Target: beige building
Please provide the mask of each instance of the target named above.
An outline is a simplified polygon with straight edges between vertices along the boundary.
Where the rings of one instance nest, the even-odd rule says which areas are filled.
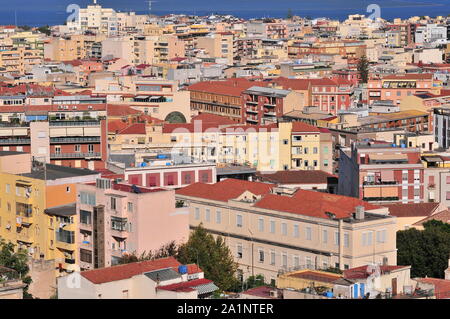
[[[389,215],[389,210],[384,207],[376,206],[354,198],[306,190],[299,190],[293,194],[272,194],[274,185],[231,179],[227,179],[212,185],[197,183],[178,190],[176,196],[178,200],[183,200],[190,210],[190,224],[191,228],[202,224],[210,233],[224,237],[239,266],[240,276],[247,278],[252,275],[262,274],[268,282],[276,279],[278,272],[299,267],[316,268],[336,267],[342,269],[346,269],[364,265],[370,262],[396,264],[396,242],[395,238],[396,218]]]
[[[233,58],[234,54],[233,41],[234,37],[232,32],[218,32],[206,37],[202,37],[198,38],[197,43],[197,49],[204,49],[208,55],[212,58],[222,58],[226,59],[228,65],[233,65]]]

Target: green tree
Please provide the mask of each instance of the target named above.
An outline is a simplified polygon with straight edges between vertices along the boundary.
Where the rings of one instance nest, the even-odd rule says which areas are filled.
[[[179,247],[178,256],[178,260],[183,264],[197,263],[204,272],[206,278],[213,280],[216,285],[223,291],[226,291],[232,289],[238,285],[238,281],[235,275],[237,270],[237,266],[231,253],[224,240],[220,235],[214,238],[212,234],[208,233],[204,227],[200,224],[190,235],[188,242]]]
[[[0,239],[0,266],[6,267],[15,270],[18,274],[22,280],[27,286],[24,288],[23,293],[24,298],[31,299],[32,295],[28,293],[28,288],[32,281],[31,277],[27,275],[29,274],[28,258],[28,254],[26,250],[21,249],[15,250],[15,246],[13,243],[7,242],[3,239]]]
[[[252,276],[248,277],[244,284],[243,283],[244,289],[249,289],[267,285],[270,285],[266,283],[263,275],[259,274],[260,275]]]
[[[411,277],[429,277],[444,278],[444,271],[447,267],[450,250],[450,225],[439,221],[432,220],[424,223],[424,230],[418,230],[414,228],[397,232],[397,263],[400,265],[411,265]]]
[[[51,30],[49,26],[50,25],[45,25],[47,26],[42,26],[37,29],[40,33],[43,33],[47,35],[48,36],[52,35],[51,34]]]
[[[368,61],[366,56],[364,54],[359,60],[358,62],[357,69],[360,76],[361,80],[362,83],[366,83],[368,82],[369,70],[369,61]]]
[[[139,256],[134,252],[130,254],[126,254],[120,259],[119,264],[124,264],[148,260],[153,260],[161,258],[169,257],[171,256],[176,258],[178,253],[178,247],[175,241],[172,241],[162,246],[158,249],[153,251],[145,252],[145,251]]]

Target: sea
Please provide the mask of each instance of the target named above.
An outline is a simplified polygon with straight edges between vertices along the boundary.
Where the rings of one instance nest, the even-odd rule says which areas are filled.
[[[349,14],[364,14],[368,16],[373,13],[373,5],[378,5],[380,17],[389,20],[396,18],[407,18],[413,16],[445,16],[450,15],[450,0],[159,0],[151,1],[151,11],[149,11],[149,0],[98,0],[98,3],[107,8],[113,8],[118,11],[133,11],[139,14],[146,14],[150,12],[156,15],[183,14],[203,16],[215,14],[233,15],[244,19],[259,18],[284,18],[290,12],[298,16],[314,18],[327,17],[334,19],[345,20]],[[63,24],[69,16],[67,9],[70,4],[76,4],[83,8],[94,1],[90,0],[0,0],[0,25],[19,25],[38,26]]]

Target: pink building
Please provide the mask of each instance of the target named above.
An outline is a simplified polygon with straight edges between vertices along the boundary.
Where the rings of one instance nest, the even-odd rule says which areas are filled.
[[[141,253],[159,249],[163,245],[172,241],[183,242],[188,239],[189,231],[188,211],[184,208],[175,208],[175,191],[157,188],[153,189],[122,183],[116,183],[109,179],[97,179],[97,183],[80,184],[77,189],[78,195],[77,201],[78,233],[80,251],[79,264],[82,270],[105,267],[117,264],[124,253]]]
[[[200,163],[198,164],[181,164],[166,166],[159,165],[151,166],[127,168],[124,172],[125,178],[130,184],[140,185],[148,187],[180,188],[197,182],[208,183],[214,183],[217,181],[216,170],[216,165],[213,163]]]

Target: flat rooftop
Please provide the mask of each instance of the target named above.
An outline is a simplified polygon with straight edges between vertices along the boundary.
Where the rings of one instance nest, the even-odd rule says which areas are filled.
[[[98,172],[84,168],[76,168],[61,166],[56,165],[47,163],[44,168],[20,175],[27,177],[44,180],[55,180],[64,178],[77,177],[82,176],[95,175],[99,174]]]

